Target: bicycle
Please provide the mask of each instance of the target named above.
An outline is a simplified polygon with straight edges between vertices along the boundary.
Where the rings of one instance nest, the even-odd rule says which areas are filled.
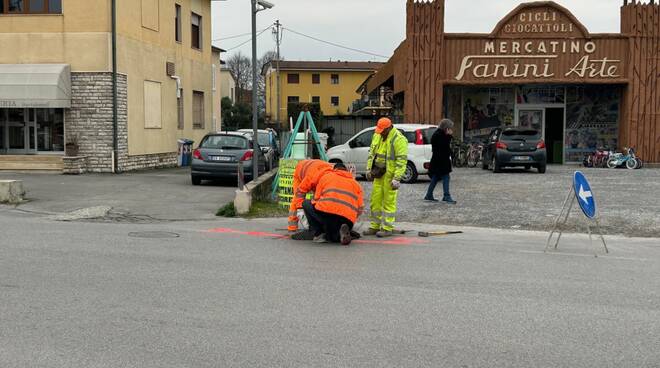
[[[467,158],[467,166],[472,168],[476,167],[479,163],[483,161],[483,144],[479,143],[470,143]]]
[[[633,148],[623,148],[627,152],[625,155],[622,153],[612,153],[607,161],[607,168],[627,167],[629,169],[637,169],[641,167],[642,163],[636,158],[635,153]]]
[[[467,161],[468,149],[469,146],[460,141],[456,140],[457,141],[452,141],[451,147],[451,151],[452,163],[454,167],[463,167],[467,165]]]

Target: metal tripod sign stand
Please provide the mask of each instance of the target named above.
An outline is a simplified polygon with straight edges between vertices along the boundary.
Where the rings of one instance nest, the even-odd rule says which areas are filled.
[[[554,225],[550,233],[546,244],[545,251],[550,248],[554,235],[557,234],[554,244],[554,249],[556,250],[573,207],[577,201],[580,208],[587,219],[587,229],[591,245],[593,245],[592,234],[592,226],[596,229],[605,250],[605,254],[609,252],[598,221],[595,200],[589,183],[582,172],[576,171],[574,174],[572,187],[568,192],[566,197],[563,203],[561,211],[555,220]]]
[[[303,112],[301,111],[286,147],[281,158],[282,159],[287,159],[291,158],[294,143],[295,144],[303,144],[307,145],[311,143],[316,147],[321,159],[328,162],[328,158],[320,140],[318,132],[311,114],[306,107]],[[279,170],[273,182],[272,187],[271,197],[276,199],[276,193],[280,183],[280,172]],[[306,139],[302,140],[296,139],[298,133],[301,129],[302,126],[304,133],[309,129],[311,134],[311,140]],[[291,176],[294,175],[292,171]]]

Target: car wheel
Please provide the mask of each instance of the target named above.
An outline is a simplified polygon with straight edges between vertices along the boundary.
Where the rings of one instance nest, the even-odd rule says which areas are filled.
[[[538,166],[538,169],[537,167],[539,173],[542,174],[546,172],[546,164],[542,164]]]
[[[402,178],[402,182],[407,184],[414,183],[417,181],[418,177],[418,173],[414,164],[410,162],[408,162],[406,168],[406,170]]]
[[[191,179],[192,185],[200,185],[202,181],[201,177],[197,176],[191,176]]]
[[[497,161],[495,156],[494,158],[493,156],[492,163],[492,169],[494,173],[500,173],[501,171],[501,167]]]

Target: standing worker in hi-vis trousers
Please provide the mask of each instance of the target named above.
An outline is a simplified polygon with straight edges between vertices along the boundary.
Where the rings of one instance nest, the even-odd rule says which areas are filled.
[[[365,231],[363,235],[375,235],[379,237],[387,237],[392,236],[397,208],[397,196],[401,181],[407,167],[408,141],[393,125],[389,118],[380,118],[377,124],[370,148],[367,166],[367,178],[374,181],[370,207],[371,213],[371,224],[369,229]]]

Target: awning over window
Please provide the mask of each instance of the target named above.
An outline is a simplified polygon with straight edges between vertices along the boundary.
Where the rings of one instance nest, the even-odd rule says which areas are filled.
[[[71,104],[71,87],[70,66],[65,64],[0,64],[0,108],[19,108],[23,107],[40,108],[69,108]]]

